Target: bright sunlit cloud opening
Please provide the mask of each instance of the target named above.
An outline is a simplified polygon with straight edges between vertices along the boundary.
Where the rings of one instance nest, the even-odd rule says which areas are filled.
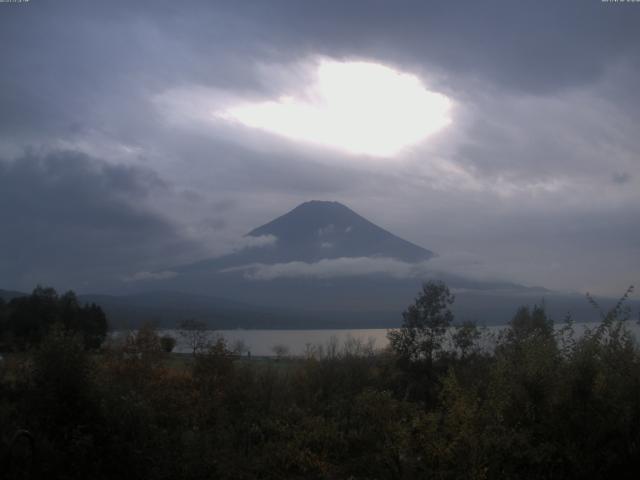
[[[324,60],[318,63],[315,83],[294,94],[282,96],[276,100],[237,105],[216,114],[222,118],[298,141],[303,141],[343,150],[349,153],[388,157],[393,156],[406,147],[417,144],[450,123],[451,102],[445,95],[427,90],[417,76],[397,71],[381,64],[362,62],[341,62]]]

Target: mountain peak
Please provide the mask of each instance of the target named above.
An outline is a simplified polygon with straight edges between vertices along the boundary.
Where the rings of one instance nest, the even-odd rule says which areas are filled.
[[[291,214],[318,215],[326,214],[327,215],[343,215],[348,213],[352,215],[357,215],[355,212],[343,204],[336,201],[314,200],[310,200],[299,205],[283,216]]]
[[[302,203],[295,208],[298,208],[306,206],[312,206],[316,205],[321,206],[340,206],[346,208],[344,205],[337,201],[323,200],[317,200],[313,199],[315,200],[310,200]]]
[[[301,208],[325,208],[329,209],[333,208],[337,208],[351,210],[343,204],[339,202],[335,201],[319,200],[310,200],[305,202],[304,202],[297,206],[294,210]]]
[[[334,201],[312,200],[299,205],[287,213],[249,232],[247,236],[261,236],[270,235],[277,238],[278,257],[286,257],[291,261],[315,261],[325,258],[354,257],[389,257],[412,262],[425,260],[433,256],[432,252],[398,237],[369,221],[341,203]]]

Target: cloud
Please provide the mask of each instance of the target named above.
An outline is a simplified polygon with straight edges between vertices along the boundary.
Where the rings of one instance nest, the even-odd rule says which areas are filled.
[[[631,175],[629,173],[625,172],[621,172],[619,173],[615,173],[612,175],[612,179],[613,183],[621,185],[624,184],[628,183],[631,179]]]
[[[123,277],[123,281],[126,282],[153,281],[170,279],[175,277],[179,274],[173,271],[167,270],[156,272],[143,271],[139,272],[132,275]]]
[[[277,237],[273,235],[263,235],[257,236],[249,235],[245,235],[239,239],[235,242],[234,249],[235,251],[252,248],[256,248],[269,247],[274,246],[277,242]]]
[[[420,263],[410,263],[390,258],[352,257],[344,257],[333,259],[325,259],[312,263],[297,261],[285,263],[269,264],[254,264],[226,269],[221,272],[243,271],[246,278],[251,280],[266,281],[281,278],[313,278],[324,279],[338,277],[346,277],[381,274],[397,278],[417,278],[425,275],[427,268],[426,262]]]
[[[168,195],[167,185],[152,171],[138,167],[112,165],[76,152],[62,151],[43,155],[28,154],[11,162],[0,161],[0,217],[3,223],[3,233],[0,237],[0,284],[17,288],[32,288],[37,282],[81,289],[96,288],[115,280],[124,271],[139,267],[153,267],[180,256],[180,252],[198,250],[199,246],[179,232],[181,228],[146,205],[157,195]]]
[[[453,275],[458,277],[476,281],[501,282],[508,282],[513,281],[513,275],[501,265],[493,265],[489,263],[479,255],[468,252],[460,251],[447,251],[442,254],[436,256],[429,260],[428,265],[431,272],[435,272],[447,275]]]
[[[370,62],[342,62],[326,59],[317,61],[315,83],[274,100],[236,105],[216,113],[220,118],[265,131],[298,141],[308,142],[340,149],[353,153],[373,156],[392,157],[405,148],[419,142],[450,123],[449,113],[451,102],[446,96],[427,90],[416,76],[394,70],[386,66]]]
[[[414,279],[425,280],[431,278],[445,279],[451,282],[461,282],[476,289],[483,286],[474,282],[488,282],[491,286],[513,284],[499,267],[488,265],[479,256],[466,252],[448,253],[422,262],[408,262],[386,257],[344,257],[332,259],[323,259],[316,262],[307,262],[297,261],[284,263],[268,264],[257,263],[224,269],[221,273],[234,272],[243,272],[246,279],[257,281],[267,281],[285,278],[306,278],[323,279],[377,275],[382,275],[397,279]]]
[[[318,236],[320,237],[333,234],[335,230],[335,226],[333,224],[329,224],[324,227],[319,228],[317,232]]]
[[[447,77],[445,83],[459,83],[474,78],[520,93],[547,94],[575,86],[589,84],[603,74],[607,66],[634,54],[633,44],[638,40],[637,21],[639,14],[633,5],[604,5],[600,2],[565,1],[561,3],[549,1],[531,2],[524,5],[502,0],[480,3],[438,4],[416,0],[408,0],[392,3],[384,1],[355,0],[347,3],[335,0],[302,5],[294,0],[271,2],[246,2],[241,6],[227,6],[223,12],[242,21],[263,42],[272,46],[265,54],[275,53],[283,57],[299,57],[310,51],[340,58],[375,58],[395,64],[428,66]],[[540,40],[540,30],[544,31],[544,41]],[[251,34],[244,40],[251,42]]]

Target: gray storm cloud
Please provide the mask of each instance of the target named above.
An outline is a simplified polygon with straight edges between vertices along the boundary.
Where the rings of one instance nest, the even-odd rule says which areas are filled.
[[[132,166],[115,166],[76,152],[63,151],[43,155],[29,154],[10,162],[0,162],[0,216],[5,225],[0,239],[1,263],[0,282],[22,288],[31,288],[37,283],[45,282],[67,288],[78,285],[88,288],[99,285],[119,274],[124,265],[152,267],[158,265],[159,259],[171,257],[196,248],[193,242],[180,235],[172,222],[144,204],[155,191],[167,193],[167,185],[151,170]]]

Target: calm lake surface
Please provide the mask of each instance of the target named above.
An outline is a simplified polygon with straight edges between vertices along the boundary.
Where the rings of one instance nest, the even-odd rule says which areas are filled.
[[[223,330],[207,331],[208,340],[214,341],[219,336],[224,337],[231,349],[237,342],[241,341],[252,356],[274,356],[274,346],[285,346],[288,355],[304,355],[310,348],[320,346],[325,348],[332,343],[337,344],[339,350],[347,342],[356,340],[366,344],[371,343],[375,349],[385,348],[388,344],[387,336],[388,329],[330,329],[308,330],[249,330],[237,329],[233,330]],[[178,341],[174,353],[190,353],[190,348],[177,330],[160,330],[159,334],[172,336]],[[598,323],[577,323],[573,326],[577,336],[581,335],[585,328],[595,328]],[[627,321],[627,327],[635,335],[636,339],[640,338],[640,327],[636,321]],[[496,334],[506,326],[497,326],[485,327],[488,333]],[[122,335],[126,332],[113,332],[114,338]],[[558,323],[555,328],[561,328],[564,324]]]

